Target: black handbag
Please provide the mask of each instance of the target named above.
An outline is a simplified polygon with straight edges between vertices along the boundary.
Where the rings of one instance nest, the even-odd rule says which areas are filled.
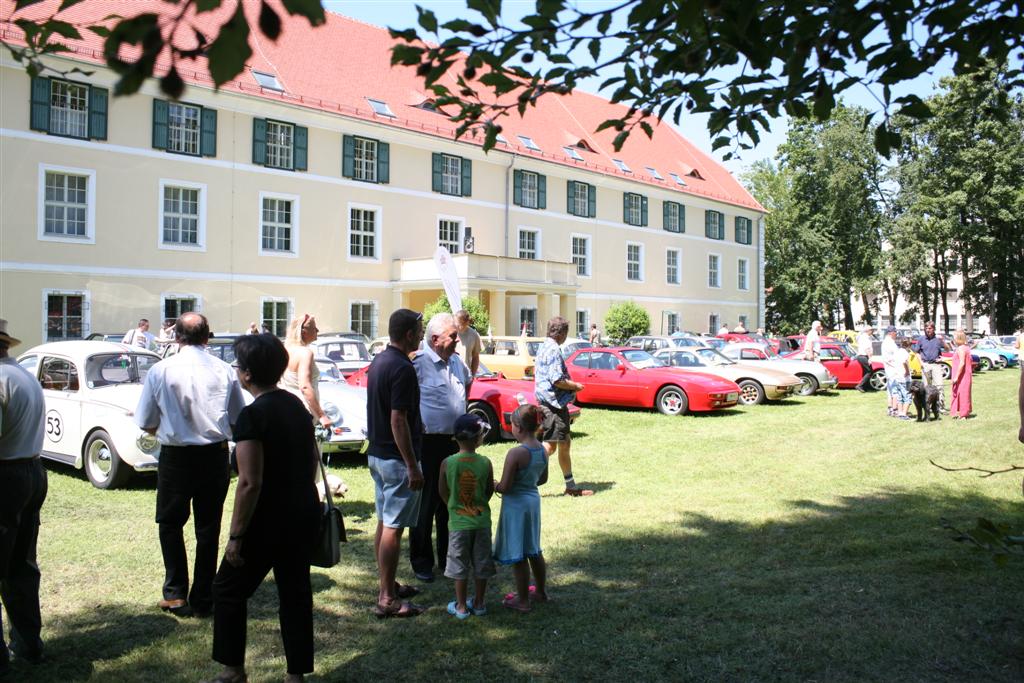
[[[311,557],[311,565],[324,568],[330,568],[339,563],[341,554],[340,543],[347,542],[347,538],[342,513],[333,503],[333,497],[327,486],[326,477],[326,471],[321,459],[320,464],[324,493],[323,507],[319,519],[319,529]]]

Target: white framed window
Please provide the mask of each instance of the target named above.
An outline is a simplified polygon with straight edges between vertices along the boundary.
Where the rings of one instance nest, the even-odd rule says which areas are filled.
[[[583,157],[579,153],[574,147],[566,146],[562,148],[568,157],[574,160],[579,161],[584,161]]]
[[[626,205],[625,222],[630,225],[639,226],[643,225],[643,196],[636,193],[626,193],[625,196]]]
[[[681,266],[681,249],[667,249],[666,254],[666,283],[676,285],[681,284],[680,266]]]
[[[527,136],[523,135],[519,135],[517,136],[523,146],[530,150],[535,151],[541,151],[541,148],[537,145],[533,139]]]
[[[364,334],[371,340],[377,337],[377,313],[378,307],[376,301],[349,301],[350,322],[349,329],[353,332]]]
[[[84,339],[90,332],[90,292],[81,290],[42,289],[42,337],[46,342],[63,340]]]
[[[749,218],[741,217],[736,217],[735,222],[735,239],[737,243],[749,245],[752,243],[752,222]]]
[[[378,140],[357,137],[353,137],[353,144],[354,156],[353,175],[354,179],[370,182],[377,182],[378,146]]]
[[[464,218],[451,216],[443,216],[439,215],[437,224],[438,246],[443,246],[452,254],[457,254],[461,252],[463,232]]]
[[[664,201],[663,218],[664,223],[663,230],[676,233],[681,233],[685,231],[685,218],[683,205],[676,202],[668,201]]]
[[[745,329],[749,329],[747,325],[748,321],[748,316],[744,314],[738,315],[738,320],[739,326]]]
[[[162,249],[199,251],[205,251],[206,225],[206,202],[207,192],[205,184],[169,179],[159,179],[158,239],[157,246]]]
[[[89,138],[89,89],[87,85],[52,79],[50,83],[50,132],[54,134],[80,138]]]
[[[462,187],[461,183],[462,175],[462,158],[457,156],[442,154],[442,192],[445,194],[458,195],[462,195]]]
[[[521,175],[522,202],[522,206],[530,208],[537,208],[539,204],[539,179],[538,174],[531,172],[523,171]]]
[[[387,103],[388,102],[370,98],[366,98],[371,107],[376,114],[392,118],[396,116]]]
[[[259,196],[260,224],[260,233],[259,254],[264,255],[281,256],[295,258],[299,256],[299,196],[261,192]]]
[[[711,239],[724,240],[725,236],[724,218],[724,214],[720,212],[712,210],[705,210],[705,236]]]
[[[644,168],[648,171],[648,172],[651,177],[657,180],[664,180],[664,178],[654,167],[648,166]]]
[[[666,319],[666,334],[672,334],[679,330],[679,316],[678,312],[670,311],[666,311],[665,315]]]
[[[721,256],[717,254],[708,254],[708,288],[721,288],[721,271],[720,267],[721,261]]]
[[[712,335],[716,335],[720,327],[720,318],[719,314],[715,313],[711,313],[709,316],[708,333]]]
[[[96,172],[92,170],[40,164],[38,180],[38,239],[48,241],[59,241],[94,244],[95,240],[95,194]]]
[[[522,259],[537,260],[541,258],[541,235],[539,230],[531,228],[524,228],[520,227],[518,230],[518,257]]]
[[[632,173],[631,169],[625,161],[618,159],[613,159],[613,161],[620,170],[626,173]]]
[[[572,262],[577,266],[577,275],[581,277],[590,277],[591,273],[591,235],[571,234],[571,246]]]
[[[269,297],[261,297],[261,328],[266,330],[278,337],[284,337],[287,332],[287,326],[293,315],[294,302],[291,298]]]
[[[292,169],[294,165],[294,125],[267,119],[266,124],[266,166],[284,169]]]
[[[626,247],[626,272],[627,280],[632,281],[643,281],[643,245],[639,243],[627,242]]]
[[[579,182],[575,182],[573,190],[573,201],[574,207],[573,215],[585,217],[590,216],[589,210],[590,196],[590,184]]]
[[[749,261],[745,258],[739,258],[737,262],[737,286],[739,290],[749,290],[749,281],[748,268]]]
[[[525,326],[528,337],[537,335],[537,309],[533,307],[521,307],[519,310],[519,329],[522,330]]]
[[[198,294],[186,293],[165,292],[161,294],[161,301],[162,319],[176,319],[181,315],[188,312],[202,312],[202,299]]]
[[[348,260],[367,260],[375,262],[381,262],[381,238],[382,214],[383,210],[381,206],[357,204],[349,202],[348,207],[349,218],[348,225]]]
[[[575,328],[576,336],[582,339],[589,339],[590,317],[590,309],[577,309],[576,311]]]
[[[201,108],[197,106],[173,102],[169,102],[167,109],[167,151],[199,156],[201,151],[200,137],[201,133]]]

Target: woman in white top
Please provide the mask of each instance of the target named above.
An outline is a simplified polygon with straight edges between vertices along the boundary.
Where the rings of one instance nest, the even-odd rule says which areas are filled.
[[[302,318],[295,318],[290,322],[284,345],[289,355],[288,365],[279,382],[279,386],[299,397],[316,422],[329,429],[332,423],[322,410],[319,399],[319,370],[315,362],[313,350],[308,345],[317,338],[318,334],[315,318],[305,313]]]

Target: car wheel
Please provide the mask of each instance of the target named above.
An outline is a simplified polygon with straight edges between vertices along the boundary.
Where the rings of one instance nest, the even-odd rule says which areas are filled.
[[[469,404],[467,412],[483,419],[487,422],[490,428],[484,441],[491,442],[497,441],[501,436],[502,431],[500,423],[493,409],[486,402],[480,401],[475,401]]]
[[[875,391],[882,391],[886,389],[887,383],[884,370],[880,369],[872,371],[869,380],[869,386]]]
[[[802,384],[797,389],[795,393],[800,396],[810,396],[818,391],[820,384],[814,376],[807,374],[798,374],[797,377],[801,380]]]
[[[655,408],[661,413],[667,415],[677,415],[686,413],[688,409],[688,399],[685,393],[680,387],[673,385],[666,385],[659,390],[656,396],[655,403]]]
[[[758,382],[748,379],[737,382],[740,388],[739,401],[742,405],[756,405],[765,402],[765,394],[763,388]]]
[[[130,467],[121,460],[108,433],[102,430],[97,430],[91,434],[86,443],[83,455],[83,461],[85,472],[90,482],[96,487],[102,489],[111,489],[120,487],[131,477],[132,471]]]
[[[992,369],[992,364],[989,358],[985,357],[980,357],[980,371],[988,371]]]
[[[1006,357],[1000,357],[995,364],[998,369],[1005,369],[1008,364]]]
[[[942,376],[944,380],[949,380],[951,376],[952,370],[950,365],[942,362]]]

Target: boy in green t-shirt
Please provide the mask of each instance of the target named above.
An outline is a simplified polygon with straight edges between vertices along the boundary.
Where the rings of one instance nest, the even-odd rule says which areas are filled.
[[[482,616],[486,614],[485,597],[487,579],[495,575],[491,541],[491,523],[489,501],[494,491],[493,469],[490,460],[476,453],[490,426],[478,416],[466,414],[457,419],[454,426],[454,437],[460,448],[459,452],[445,459],[439,473],[439,493],[448,506],[449,518],[449,542],[445,576],[454,579],[456,599],[448,604],[447,611],[458,619],[465,619],[471,615]],[[467,582],[471,574],[475,579],[475,596],[467,600]]]

